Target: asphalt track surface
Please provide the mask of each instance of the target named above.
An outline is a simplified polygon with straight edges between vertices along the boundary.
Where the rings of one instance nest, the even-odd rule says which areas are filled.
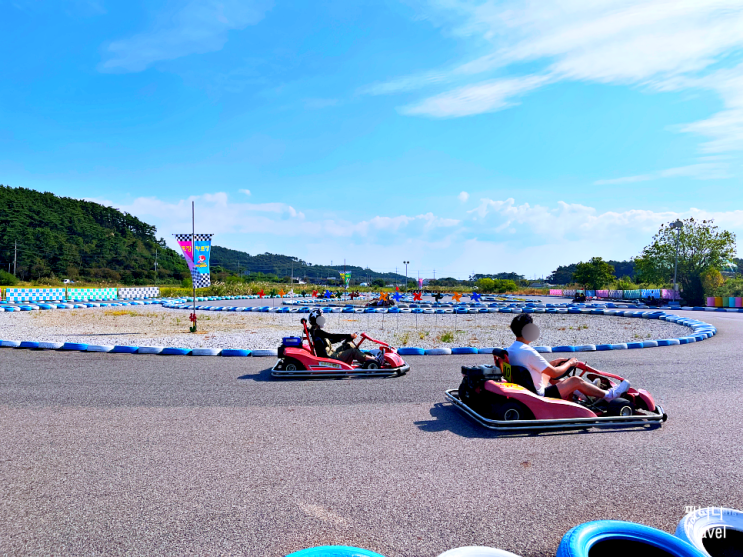
[[[502,436],[483,430],[444,402],[443,390],[458,386],[460,364],[490,361],[488,356],[410,357],[411,373],[404,378],[313,381],[272,381],[267,371],[273,358],[210,358],[50,352],[0,349],[0,554],[150,555],[229,554],[271,557],[322,544],[348,544],[375,550],[388,557],[434,557],[445,550],[466,545],[496,546],[524,556],[553,555],[563,534],[574,525],[593,519],[628,519],[672,532],[688,506],[724,506],[743,509],[743,438],[741,356],[743,315],[687,313],[716,325],[718,336],[692,345],[583,355],[590,364],[629,377],[634,385],[649,389],[670,415],[662,429]]]

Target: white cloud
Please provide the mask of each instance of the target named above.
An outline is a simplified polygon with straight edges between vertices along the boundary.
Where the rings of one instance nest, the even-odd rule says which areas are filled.
[[[240,189],[239,192],[244,194],[248,196],[252,195],[251,194],[251,190],[247,189]]]
[[[469,197],[470,197],[468,192],[464,191],[463,191],[459,193],[458,198],[462,203],[464,203],[468,201]]]
[[[550,206],[517,202],[513,199],[480,199],[476,208],[457,215],[440,216],[430,212],[416,215],[383,214],[357,221],[348,221],[342,214],[305,212],[282,202],[256,204],[233,202],[223,191],[170,202],[153,197],[135,199],[125,204],[94,200],[123,210],[158,227],[158,234],[173,244],[171,234],[191,231],[191,200],[196,202],[196,232],[215,233],[215,244],[252,253],[263,250],[297,256],[314,263],[328,263],[329,256],[346,257],[351,264],[367,265],[376,270],[390,270],[389,261],[413,260],[412,269],[438,270],[436,274],[465,277],[474,272],[516,271],[529,276],[547,274],[559,265],[599,256],[609,259],[626,259],[638,254],[658,230],[661,224],[688,217],[714,220],[719,226],[743,235],[743,210],[714,212],[696,208],[685,211],[654,211],[650,210],[600,211],[593,207],[574,203],[560,202]]]
[[[254,0],[250,1],[230,0],[191,0],[173,13],[163,13],[149,30],[126,39],[111,42],[107,47],[107,58],[101,65],[101,71],[139,72],[158,61],[175,59],[189,54],[213,52],[221,49],[227,41],[229,31],[255,24],[260,21],[271,6],[271,0]]]
[[[389,94],[442,83],[459,83],[455,88],[421,100],[402,109],[403,114],[439,117],[458,117],[495,111],[514,105],[509,99],[551,82],[567,80],[642,86],[648,91],[677,90],[693,87],[713,90],[724,100],[725,109],[709,118],[679,127],[679,131],[699,134],[711,138],[702,147],[703,151],[712,153],[743,150],[743,67],[709,71],[743,49],[743,2],[739,0],[488,0],[481,2],[465,0],[429,0],[424,17],[436,22],[450,34],[474,43],[480,51],[483,42],[490,45],[489,52],[449,69],[424,71],[370,86],[362,91],[374,94]],[[542,64],[542,69],[526,75],[472,82],[479,76],[521,63]]]

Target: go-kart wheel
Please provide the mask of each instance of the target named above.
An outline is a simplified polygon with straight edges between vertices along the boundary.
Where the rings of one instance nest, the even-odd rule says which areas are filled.
[[[625,417],[633,415],[635,409],[633,404],[629,400],[622,398],[617,398],[609,402],[607,412],[608,415]]]
[[[284,360],[283,366],[283,371],[292,372],[304,370],[304,368],[300,362],[294,359],[288,358]]]
[[[375,370],[380,368],[379,364],[375,361],[369,361],[371,362],[367,362],[363,365],[363,369]]]
[[[511,400],[497,406],[495,410],[495,416],[498,421],[512,421],[533,419],[533,416],[529,410],[522,404],[515,401]]]

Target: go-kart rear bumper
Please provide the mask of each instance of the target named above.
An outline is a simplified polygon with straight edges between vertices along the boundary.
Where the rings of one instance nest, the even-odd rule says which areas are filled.
[[[490,419],[482,416],[459,399],[458,389],[450,389],[444,392],[447,398],[451,402],[461,411],[488,429],[499,431],[522,431],[589,428],[595,427],[600,428],[619,428],[659,426],[668,419],[661,405],[656,405],[655,411],[647,415],[636,415],[624,417],[616,416],[588,418],[504,421]]]
[[[410,366],[406,363],[401,366],[393,368],[365,369],[361,368],[347,369],[302,370],[290,371],[286,371],[280,368],[281,360],[278,360],[271,371],[271,376],[276,377],[302,379],[310,378],[314,379],[323,378],[364,377],[389,377],[403,375],[410,371]]]

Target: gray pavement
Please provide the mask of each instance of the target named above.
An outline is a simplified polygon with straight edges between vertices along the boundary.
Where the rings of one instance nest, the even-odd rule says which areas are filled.
[[[210,358],[38,352],[0,348],[0,554],[234,554],[269,557],[320,544],[348,544],[375,550],[388,557],[433,557],[450,548],[479,544],[506,549],[525,556],[553,555],[563,534],[574,525],[593,519],[633,520],[672,532],[687,506],[723,505],[743,510],[741,349],[743,315],[687,313],[718,326],[717,337],[687,346],[582,354],[590,364],[629,377],[636,386],[646,387],[667,410],[670,420],[660,429],[645,431],[562,433],[502,437],[477,427],[443,401],[444,389],[458,386],[460,364],[490,361],[486,356],[408,357],[413,370],[404,378],[289,382],[269,379],[270,358]]]

